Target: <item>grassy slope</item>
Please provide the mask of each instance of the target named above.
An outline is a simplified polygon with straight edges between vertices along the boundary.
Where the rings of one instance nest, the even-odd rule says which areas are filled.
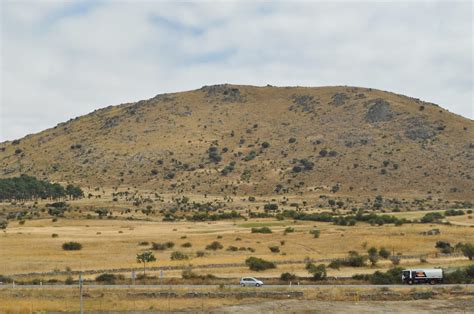
[[[471,144],[474,133],[474,122],[450,113],[440,107],[403,96],[377,90],[351,87],[291,88],[236,86],[215,86],[193,91],[158,96],[147,101],[105,108],[61,124],[54,128],[23,138],[17,146],[7,142],[0,144],[6,150],[0,151],[1,177],[15,176],[24,173],[60,182],[73,182],[92,187],[134,187],[162,192],[230,195],[235,192],[240,195],[273,195],[277,184],[281,184],[289,196],[298,194],[311,195],[328,193],[332,186],[340,184],[340,193],[362,198],[379,194],[389,197],[411,198],[426,196],[429,191],[437,198],[465,200],[474,200],[472,170],[474,165]],[[366,115],[374,105],[373,99],[383,99],[389,103],[389,120],[371,123],[366,121]],[[296,174],[292,173],[293,160],[304,158],[315,163],[314,169]],[[214,143],[220,152],[225,146],[229,149],[227,153],[221,153],[222,161],[216,164],[209,161],[207,150]],[[236,161],[235,170],[225,177],[218,172],[232,161]],[[336,157],[320,157],[318,152],[323,149],[339,153]],[[348,96],[341,105],[334,104],[334,95],[339,93]],[[411,139],[407,136],[413,131],[430,139]],[[244,157],[253,150],[258,154],[253,160],[243,161]],[[261,149],[260,144],[265,141],[271,144],[268,149]],[[164,179],[169,172],[175,173],[174,179]],[[246,170],[250,175],[246,180],[241,177]],[[288,143],[290,138],[296,138],[296,143]],[[383,167],[388,172],[384,175],[380,173]],[[385,160],[389,161],[387,167],[382,166]],[[71,149],[71,145],[77,145],[81,148]],[[20,148],[22,153],[14,154]]]

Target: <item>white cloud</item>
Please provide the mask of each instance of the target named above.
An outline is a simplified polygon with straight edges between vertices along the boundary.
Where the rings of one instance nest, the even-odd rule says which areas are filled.
[[[28,133],[37,132],[73,117],[87,113],[99,107],[147,98],[159,93],[192,89],[205,85],[224,82],[263,85],[351,85],[371,87],[397,92],[437,103],[454,112],[473,119],[472,94],[472,6],[471,2],[320,2],[248,2],[244,1],[222,2],[117,2],[1,1],[1,35],[2,55],[0,141],[22,137]]]

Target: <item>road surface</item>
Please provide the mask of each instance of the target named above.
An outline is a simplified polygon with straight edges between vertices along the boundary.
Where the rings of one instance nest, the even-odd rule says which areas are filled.
[[[336,285],[296,285],[264,285],[256,289],[280,289],[284,288],[299,289],[326,289],[337,288],[360,289],[404,288],[423,287],[441,288],[456,287],[470,287],[474,288],[474,284],[446,284],[428,285],[424,284],[412,285],[351,285],[352,284],[344,285],[340,284]],[[217,285],[108,285],[84,284],[83,287],[89,289],[129,289],[133,288],[142,289],[216,289],[223,286]],[[71,288],[69,289],[78,288],[78,284],[69,285],[61,284],[26,285],[2,284],[4,285],[0,285],[0,289],[13,289],[22,288],[35,289],[58,288],[64,289]],[[240,285],[224,285],[225,288],[238,288],[247,289],[253,287],[240,287]]]

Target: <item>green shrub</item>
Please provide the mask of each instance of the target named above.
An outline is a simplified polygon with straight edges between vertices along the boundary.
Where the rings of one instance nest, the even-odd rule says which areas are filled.
[[[325,279],[327,275],[326,271],[326,267],[324,264],[316,265],[312,263],[307,263],[305,269],[311,274],[312,274],[314,279],[317,280],[321,280]]]
[[[218,250],[223,248],[223,246],[220,242],[216,241],[213,241],[212,243],[206,246],[206,250]]]
[[[309,233],[313,235],[315,239],[316,238],[319,238],[320,234],[320,230],[316,229],[314,229],[309,232]]]
[[[436,222],[444,218],[443,214],[436,212],[432,212],[434,213],[429,213],[424,215],[421,219],[420,222],[423,223],[429,223]]]
[[[262,233],[267,234],[272,233],[271,229],[267,227],[263,227],[259,228],[251,228],[251,233]]]
[[[437,241],[435,245],[435,247],[439,249],[442,253],[449,254],[453,252],[454,250],[454,249],[449,242],[441,241]]]
[[[264,271],[264,270],[276,268],[276,266],[273,262],[267,261],[263,259],[255,257],[248,257],[245,262],[249,269],[255,271]]]
[[[11,278],[3,275],[0,275],[0,282],[5,283],[9,283],[13,281]]]
[[[82,248],[82,244],[79,244],[81,243],[70,241],[72,242],[67,242],[62,245],[63,250],[81,250]]]
[[[469,260],[472,260],[474,256],[474,244],[471,243],[461,244],[461,251],[462,251],[464,256],[469,258]]]
[[[181,246],[185,248],[189,248],[193,246],[192,245],[190,242],[185,242],[187,243],[183,243]]]
[[[179,251],[174,251],[176,252],[172,252],[171,257],[170,255],[171,260],[185,260],[189,259],[188,255]]]
[[[168,241],[169,242],[162,243],[152,242],[152,249],[155,250],[164,250],[169,249],[174,247],[174,242]]]
[[[401,273],[403,269],[399,267],[396,267],[391,269],[386,272],[377,271],[373,274],[356,274],[352,276],[353,279],[360,280],[370,281],[373,284],[400,284],[401,282]]]
[[[278,204],[272,203],[268,203],[264,205],[264,210],[271,210],[273,211],[278,209]]]
[[[339,259],[335,259],[337,260],[334,260],[329,263],[328,268],[330,268],[339,270],[342,265],[342,261]]]
[[[285,281],[289,281],[294,280],[296,279],[296,275],[288,272],[284,272],[286,273],[282,273],[280,277],[280,280]]]
[[[383,248],[380,248],[379,252],[379,256],[384,259],[388,259],[390,257],[390,253],[386,248],[382,247]]]
[[[74,278],[73,280],[72,276],[68,276],[65,281],[66,286],[67,285],[71,285],[74,284]]]
[[[112,284],[113,284],[118,280],[123,280],[124,278],[124,276],[122,275],[118,275],[106,273],[100,275],[95,278],[95,281],[103,283]]]
[[[372,266],[375,266],[378,260],[378,251],[375,247],[371,247],[368,251],[368,257],[370,262]]]
[[[278,253],[280,252],[280,248],[277,246],[270,246],[269,248],[272,253]]]
[[[287,233],[292,233],[296,230],[295,229],[291,227],[287,227],[284,231],[285,235]]]
[[[458,216],[463,215],[466,213],[462,210],[451,209],[447,210],[446,210],[444,214],[446,216]]]

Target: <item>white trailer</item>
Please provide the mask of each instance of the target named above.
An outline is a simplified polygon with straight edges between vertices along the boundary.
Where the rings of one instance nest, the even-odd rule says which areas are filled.
[[[429,284],[443,283],[443,269],[406,269],[402,271],[402,282],[405,284],[430,283]]]

